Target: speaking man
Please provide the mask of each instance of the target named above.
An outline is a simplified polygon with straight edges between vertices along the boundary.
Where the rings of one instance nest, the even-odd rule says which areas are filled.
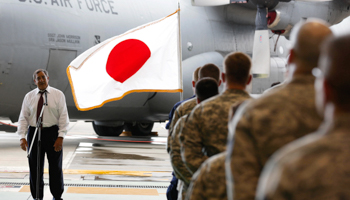
[[[37,153],[38,149],[37,145],[38,141],[38,133],[35,138],[32,149],[29,156],[30,178],[30,187],[31,193],[34,199],[43,199],[43,190],[44,184],[43,177],[44,157],[46,152],[49,165],[49,178],[50,190],[53,196],[53,200],[60,200],[64,189],[62,166],[62,154],[63,140],[67,132],[69,121],[65,97],[61,91],[48,85],[49,79],[49,75],[47,71],[43,69],[39,69],[34,72],[33,77],[34,82],[38,87],[26,94],[23,101],[18,123],[18,128],[17,133],[20,138],[20,145],[23,150],[26,151],[32,142],[38,118],[39,118],[42,107],[44,108],[42,117],[41,140],[41,145],[40,164],[39,168],[40,172],[39,195],[38,197],[36,193],[37,189],[36,185],[37,179]],[[44,102],[48,104],[44,106]]]

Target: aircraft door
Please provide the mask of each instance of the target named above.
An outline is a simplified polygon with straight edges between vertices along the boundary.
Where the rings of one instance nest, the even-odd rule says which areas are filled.
[[[48,64],[46,69],[49,73],[49,85],[56,88],[60,90],[64,93],[66,89],[67,89],[69,85],[69,81],[66,72],[66,70],[71,61],[77,57],[77,51],[75,50],[54,49],[50,49],[49,56]]]

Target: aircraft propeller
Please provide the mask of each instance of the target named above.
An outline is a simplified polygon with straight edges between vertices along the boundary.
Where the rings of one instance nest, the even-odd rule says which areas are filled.
[[[268,15],[267,17],[268,10],[273,8],[280,2],[289,2],[292,0],[251,0],[253,4],[257,6],[257,13],[255,23],[256,28],[254,38],[253,48],[252,65],[252,73],[254,78],[268,78],[270,73],[270,48],[269,43],[268,20]],[[298,1],[321,2],[328,1],[332,0],[295,0]],[[231,4],[232,2],[234,0],[231,0]]]
[[[257,8],[257,12],[255,22],[255,26],[256,26],[254,38],[253,48],[252,67],[252,71],[253,77],[258,78],[268,78],[270,73],[270,49],[269,42],[268,21],[267,14],[269,9],[276,7],[279,2],[289,2],[292,0],[250,0]],[[247,0],[192,0],[192,6],[215,6],[226,5],[234,3],[246,3],[249,1]],[[318,2],[333,1],[331,0],[295,0],[295,1]]]

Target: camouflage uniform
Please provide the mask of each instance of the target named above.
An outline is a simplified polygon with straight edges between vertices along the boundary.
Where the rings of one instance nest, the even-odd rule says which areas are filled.
[[[234,180],[234,199],[238,199],[242,200],[247,199],[251,200],[255,198],[255,192],[260,174],[268,158],[277,150],[286,144],[311,132],[316,131],[323,119],[317,113],[315,106],[315,97],[314,84],[315,78],[311,75],[295,75],[291,81],[277,89],[266,94],[248,104],[246,109],[237,125],[234,137],[234,143],[231,156],[231,166],[232,176]]]
[[[227,198],[226,190],[227,190],[226,186],[225,167],[225,161],[227,154],[226,150],[223,152],[218,154],[211,157],[205,161],[193,176],[191,180],[191,183],[187,192],[187,199],[196,200],[200,200],[204,199],[211,200],[226,200]],[[229,112],[229,121],[236,112],[238,108],[242,102],[234,104]]]
[[[187,115],[183,115],[177,122],[174,128],[174,130],[171,137],[172,137],[170,147],[171,145],[171,151],[169,152],[172,165],[176,176],[179,180],[183,181],[183,186],[179,193],[181,192],[183,194],[183,198],[181,199],[184,199],[184,194],[186,193],[189,182],[188,180],[190,180],[192,175],[187,169],[184,164],[181,157],[180,150],[180,145],[178,136],[180,132],[181,132],[185,122]]]
[[[226,190],[225,167],[226,151],[221,153],[220,153],[211,157],[203,163],[197,172],[193,175],[190,186],[187,191],[186,199],[195,200],[204,200],[202,199],[211,200],[227,200]]]
[[[224,93],[208,99],[202,102],[195,107],[187,119],[186,124],[183,129],[180,136],[181,150],[182,158],[190,172],[193,174],[207,158],[226,150],[227,137],[228,131],[228,113],[232,105],[236,103],[250,98],[249,94],[246,91],[242,90],[227,89]]]
[[[190,113],[192,110],[197,104],[197,98],[192,98],[180,104],[176,109],[174,113],[172,121],[169,127],[169,132],[167,140],[167,150],[169,153],[171,146],[171,139],[172,133],[174,129],[175,125],[179,118]]]
[[[288,145],[273,156],[264,169],[259,184],[257,199],[298,199],[302,200],[317,199],[350,199],[350,176],[350,144],[350,113],[336,116],[334,120],[323,127],[320,127],[319,131],[304,137]]]

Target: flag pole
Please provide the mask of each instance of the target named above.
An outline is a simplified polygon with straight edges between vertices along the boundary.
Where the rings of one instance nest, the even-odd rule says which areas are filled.
[[[180,82],[180,87],[182,91],[180,94],[180,100],[183,101],[183,82],[182,65],[182,52],[181,37],[180,14],[181,9],[180,8],[180,1],[178,1],[178,38],[179,48],[178,52],[179,56],[178,54],[179,60],[179,66]]]

